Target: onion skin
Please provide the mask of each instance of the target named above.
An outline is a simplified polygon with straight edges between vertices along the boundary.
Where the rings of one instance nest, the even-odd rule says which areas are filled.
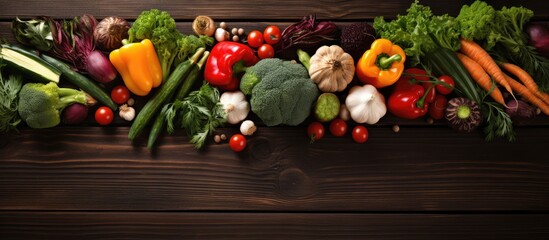
[[[201,15],[195,18],[192,25],[193,31],[198,35],[205,35],[210,37],[213,36],[216,30],[216,25],[213,19],[207,16]]]
[[[102,83],[108,83],[114,80],[117,76],[117,72],[112,64],[108,58],[101,52],[97,50],[94,50],[88,55],[86,65],[86,69],[88,74],[96,81]]]
[[[527,32],[529,36],[529,43],[530,45],[535,47],[538,52],[539,53],[546,58],[549,58],[549,27],[547,24],[537,23],[533,23],[528,26],[527,31]]]
[[[128,38],[128,30],[130,29],[130,25],[125,19],[118,17],[110,16],[112,17],[107,17],[100,21],[96,27],[93,34],[95,39],[96,45],[100,50],[108,52],[120,48],[122,45],[122,40]]]
[[[62,115],[62,122],[65,124],[72,125],[76,125],[81,123],[87,118],[88,114],[88,109],[87,107],[83,105],[78,103],[75,103],[68,106],[63,110]]]
[[[521,120],[530,119],[534,118],[536,114],[535,108],[523,101],[519,100],[511,100],[506,103],[508,107],[508,108],[505,109],[506,113],[512,118]]]

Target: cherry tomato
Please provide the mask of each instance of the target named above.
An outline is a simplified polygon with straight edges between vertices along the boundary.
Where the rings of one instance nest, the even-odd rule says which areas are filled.
[[[443,95],[438,94],[435,99],[433,103],[429,105],[428,109],[428,113],[430,117],[436,120],[440,120],[444,117],[445,111],[447,104],[447,98]]]
[[[355,142],[359,143],[363,143],[367,141],[369,136],[367,128],[363,126],[359,125],[355,127],[354,128],[352,132],[352,137]]]
[[[435,88],[441,94],[446,95],[452,92],[455,86],[455,82],[454,82],[453,78],[447,75],[443,75],[443,76],[438,77],[438,80],[442,82],[446,83],[446,84],[437,84]],[[452,87],[448,87],[445,85],[447,84],[448,85]]]
[[[345,134],[347,130],[347,125],[345,121],[339,118],[335,118],[337,119],[332,120],[330,124],[330,130],[331,134],[337,137],[341,137],[341,136],[345,135]]]
[[[276,26],[275,25],[271,25],[266,28],[265,29],[263,34],[265,42],[273,45],[279,42],[281,38],[281,33],[280,29]]]
[[[247,41],[249,46],[256,48],[260,47],[263,43],[264,39],[263,40],[263,35],[260,31],[256,30],[250,31],[247,37]]]
[[[430,103],[434,101],[435,99],[436,93],[436,89],[435,91],[436,86],[431,88],[430,87],[434,83],[428,82],[423,82],[421,83],[425,90],[426,91],[430,91],[426,94],[428,95],[425,97],[424,103]]]
[[[229,143],[230,148],[235,152],[239,152],[245,149],[247,142],[245,137],[241,134],[233,134],[235,135],[231,136]]]
[[[320,139],[324,136],[325,130],[324,126],[319,122],[313,122],[309,124],[307,131],[307,135],[311,141],[312,142],[316,141]]]
[[[105,106],[102,106],[97,109],[95,113],[95,119],[98,124],[102,125],[106,125],[110,124],[113,120],[114,116],[113,111],[109,108]]]
[[[118,85],[113,88],[111,92],[111,98],[115,103],[119,104],[123,104],[127,102],[130,97],[130,93],[128,89],[128,88],[122,85]]]
[[[261,59],[269,58],[273,58],[274,56],[274,48],[269,44],[263,44],[259,47],[258,52],[258,57]]]

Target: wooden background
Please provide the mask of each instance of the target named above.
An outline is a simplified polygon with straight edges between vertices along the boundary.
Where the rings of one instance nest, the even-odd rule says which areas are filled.
[[[311,146],[305,138],[305,127],[263,127],[248,141],[249,147],[241,154],[232,153],[227,144],[209,144],[204,151],[196,151],[182,131],[170,136],[163,136],[154,151],[146,150],[144,136],[133,143],[127,139],[128,124],[100,127],[90,122],[84,126],[64,126],[41,130],[22,128],[20,134],[0,139],[0,239],[549,239],[549,159],[545,157],[549,127],[549,118],[539,117],[516,128],[517,142],[509,143],[502,139],[485,143],[480,133],[460,134],[443,124],[427,124],[424,119],[412,121],[400,120],[387,116],[378,124],[369,127],[370,139],[366,144],[355,144],[348,134],[342,138],[328,136]],[[197,14],[212,16],[216,21],[227,21],[230,26],[261,29],[270,23],[285,26],[311,14],[343,24],[360,21],[370,21],[376,16],[394,17],[408,8],[411,1],[394,0],[374,1],[170,1],[166,0],[148,1],[0,1],[0,37],[13,41],[9,27],[15,15],[24,18],[45,15],[68,19],[88,12],[99,18],[115,15],[134,20],[142,10],[157,8],[169,11],[183,32],[190,33],[190,23]],[[506,1],[488,1],[496,7],[522,5],[536,11],[535,21],[549,21],[549,10],[543,1]],[[461,5],[473,2],[429,0],[420,3],[431,6],[436,14],[457,14]],[[230,135],[238,130],[229,126],[218,131]],[[395,134],[391,129],[392,124],[399,124],[402,130]]]

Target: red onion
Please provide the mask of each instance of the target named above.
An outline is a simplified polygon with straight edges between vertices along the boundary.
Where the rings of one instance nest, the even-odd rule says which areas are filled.
[[[535,108],[523,101],[519,100],[510,100],[506,103],[508,107],[506,110],[506,112],[511,118],[528,119],[535,117],[536,113]]]
[[[87,117],[88,113],[88,109],[87,107],[83,105],[78,103],[74,103],[66,107],[63,111],[62,116],[62,120],[64,124],[76,125],[82,123]]]
[[[299,22],[291,25],[284,29],[281,35],[281,41],[274,47],[279,51],[292,47],[307,47],[316,48],[327,43],[335,41],[339,38],[339,34],[337,26],[332,21],[327,21],[317,22],[314,16],[308,16],[310,17],[305,17]]]
[[[549,58],[549,27],[547,24],[537,23],[533,23],[528,26],[527,31],[528,34],[530,39],[529,44],[535,47],[538,52],[543,56],[547,58]]]
[[[107,83],[111,81],[116,78],[117,72],[112,64],[108,58],[101,52],[97,50],[93,50],[88,56],[87,59],[86,69],[88,74],[93,77],[97,81],[103,83]]]

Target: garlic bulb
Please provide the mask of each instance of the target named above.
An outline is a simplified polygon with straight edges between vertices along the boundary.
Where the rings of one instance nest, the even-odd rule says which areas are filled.
[[[236,124],[240,122],[246,118],[250,110],[250,106],[246,99],[245,95],[240,91],[236,91],[232,92],[224,92],[220,97],[220,103],[223,104],[223,107],[227,114],[227,119],[228,123],[232,124]]]
[[[252,135],[257,129],[253,121],[249,120],[244,120],[246,121],[243,121],[240,127],[240,130],[243,135],[248,136]]]
[[[127,104],[123,104],[125,105],[120,106],[119,111],[119,116],[123,119],[127,121],[132,121],[135,117],[135,109],[132,107],[127,105]]]

